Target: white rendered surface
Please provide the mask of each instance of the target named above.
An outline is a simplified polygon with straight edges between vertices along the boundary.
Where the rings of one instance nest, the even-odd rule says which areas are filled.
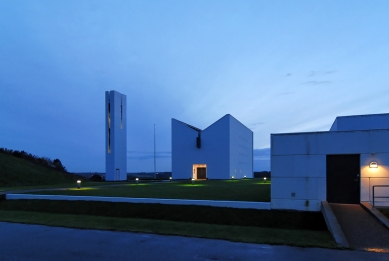
[[[193,177],[193,164],[206,164],[207,179],[230,179],[233,175],[234,178],[253,177],[253,132],[246,127],[229,114],[228,114],[203,130],[197,129],[177,120],[172,119],[172,175],[173,179],[188,179]],[[197,148],[196,143],[196,139],[200,133],[201,137],[201,148]]]
[[[105,145],[106,163],[106,180],[108,181],[127,180],[127,139],[126,109],[126,96],[116,91],[105,92],[105,133],[106,141]]]
[[[372,202],[372,185],[389,185],[389,129],[387,130],[338,131],[305,133],[277,134],[271,134],[271,174],[272,178],[271,189],[271,205],[272,209],[290,209],[312,211],[320,211],[320,202],[326,200],[326,155],[337,154],[360,154],[361,182],[361,201],[365,201]],[[389,196],[387,187],[385,192],[384,189],[377,189],[378,195],[384,195]],[[369,168],[369,164],[372,160],[378,163],[378,169]],[[388,199],[380,199],[382,205],[387,204]]]

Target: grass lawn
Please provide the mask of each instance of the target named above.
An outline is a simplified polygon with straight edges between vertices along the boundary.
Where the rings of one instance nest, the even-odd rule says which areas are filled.
[[[73,188],[66,190],[53,190],[34,192],[32,194],[72,195],[83,196],[98,196],[121,197],[152,198],[190,199],[205,200],[222,200],[243,201],[270,202],[270,183],[265,183],[259,179],[245,179],[243,180],[212,180],[196,181],[193,186],[191,181],[153,182],[141,182],[138,184],[133,183],[114,186],[84,186],[80,189]]]
[[[220,239],[241,242],[268,244],[282,244],[299,246],[304,247],[316,247],[335,248],[337,247],[330,234],[326,231],[293,230],[252,227],[201,224],[186,222],[179,222],[159,220],[140,219],[130,218],[120,218],[96,216],[91,216],[60,214],[52,214],[35,212],[5,211],[0,211],[0,220],[5,221],[21,223],[27,223],[76,228],[121,231],[151,233],[155,234],[187,236],[205,238]]]
[[[235,241],[274,244],[284,244],[308,247],[308,246],[336,248],[336,244],[327,230],[321,213],[289,211],[270,211],[243,209],[217,208],[198,206],[184,206],[153,204],[140,204],[73,201],[18,200],[0,201],[0,221],[6,221],[24,223],[29,223],[68,227],[140,232],[224,239]]]
[[[378,210],[389,219],[389,209],[387,208],[379,208]]]
[[[31,185],[25,186],[27,185],[21,186],[6,186],[0,187],[0,193],[3,192],[21,190],[31,190],[42,189],[47,190],[61,188],[65,188],[72,189],[76,187],[77,185],[76,180],[73,181],[64,183],[53,184],[43,185]],[[118,182],[109,182],[108,184],[103,182],[99,182],[85,181],[85,180],[81,182],[88,187],[101,186],[104,184],[111,185],[117,185],[128,184],[131,182],[122,182],[124,181]]]
[[[53,169],[47,168],[13,156],[0,153],[0,187],[10,187],[33,186],[37,186],[59,184],[70,184],[74,182],[78,177],[69,173],[60,172]]]
[[[86,201],[19,200],[2,200],[0,204],[0,221],[38,224],[78,228],[140,232],[222,239],[234,241],[273,244],[282,244],[306,247],[324,247],[333,248],[337,247],[326,227],[322,214],[318,212],[310,212],[224,208],[201,206],[189,206],[154,204],[140,204]],[[74,183],[70,189],[62,190],[48,190],[33,192],[37,194],[92,195],[101,196],[138,197],[229,200],[252,201],[270,201],[270,183],[265,183],[260,179],[246,179],[248,180],[196,181],[194,186],[190,181],[157,182],[123,183],[83,183],[81,189],[76,189]]]

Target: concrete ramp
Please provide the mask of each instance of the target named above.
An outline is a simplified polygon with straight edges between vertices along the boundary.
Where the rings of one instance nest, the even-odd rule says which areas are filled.
[[[350,247],[348,242],[339,224],[337,219],[334,214],[331,207],[327,201],[322,201],[321,204],[321,211],[325,220],[328,230],[329,230],[338,246],[344,248],[348,248]]]
[[[350,246],[350,247],[362,250],[381,252],[385,252],[389,253],[389,229],[379,222],[360,205],[348,204],[335,204],[331,203],[330,206],[346,238]]]

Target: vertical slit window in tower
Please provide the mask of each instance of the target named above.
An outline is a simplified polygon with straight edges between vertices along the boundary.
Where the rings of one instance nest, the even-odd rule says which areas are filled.
[[[110,128],[108,128],[108,153],[111,153],[111,147],[110,144],[111,146],[110,142],[111,144],[110,135],[111,137],[110,132]]]
[[[111,148],[110,144],[111,142],[110,137],[111,139],[110,130],[110,103],[108,103],[108,153],[111,153]]]
[[[108,128],[110,128],[110,103],[108,103]]]
[[[122,103],[121,106],[121,120],[120,127],[122,130]]]

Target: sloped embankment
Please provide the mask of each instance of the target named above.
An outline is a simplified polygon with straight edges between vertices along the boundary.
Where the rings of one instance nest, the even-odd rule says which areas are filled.
[[[33,186],[48,185],[73,182],[78,177],[70,173],[62,172],[58,171],[32,163],[26,160],[15,157],[11,155],[0,153],[0,187],[28,186]]]

